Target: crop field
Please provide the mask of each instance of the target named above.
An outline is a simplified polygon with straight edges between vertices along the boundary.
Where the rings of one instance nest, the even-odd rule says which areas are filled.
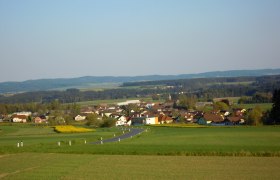
[[[0,156],[0,161],[1,165],[0,172],[0,179],[49,179],[279,179],[280,173],[280,157],[237,157],[189,156],[143,156],[139,155],[135,156],[129,155],[125,156],[117,155],[101,155],[79,154],[36,153],[22,153],[20,154],[12,154]]]

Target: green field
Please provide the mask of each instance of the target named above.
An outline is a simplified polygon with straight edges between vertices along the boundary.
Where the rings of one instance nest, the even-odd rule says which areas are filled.
[[[148,129],[148,131],[129,139],[119,142],[100,145],[89,144],[98,140],[102,137],[105,139],[121,133],[121,129],[115,128],[98,128],[95,132],[71,134],[63,134],[54,132],[52,127],[41,127],[25,124],[0,125],[0,179],[121,179],[279,179],[280,173],[280,126],[248,127],[203,127],[199,128],[195,127],[153,127],[147,126],[142,128]],[[22,140],[25,146],[19,148],[15,145]],[[67,145],[70,139],[72,142],[72,146]],[[61,142],[61,146],[56,145],[59,140]],[[84,143],[85,138],[88,143]]]
[[[35,127],[28,125],[21,126],[0,126],[0,153],[36,152],[53,153],[74,153],[79,154],[83,153],[94,154],[110,154],[133,155],[219,155],[223,156],[227,155],[232,156],[280,156],[280,126],[246,127],[223,127],[201,128],[185,128],[163,127],[145,127],[150,129],[138,136],[116,143],[111,143],[100,145],[84,144],[85,139],[89,142],[95,142],[101,137],[105,139],[121,132],[116,128],[99,128],[96,132],[72,134],[59,134],[54,132],[52,127]],[[24,143],[24,148],[17,148],[16,145],[21,139]],[[70,148],[67,144],[70,139],[74,143]],[[61,147],[56,146],[58,141],[63,142]]]
[[[0,179],[38,179],[125,179],[210,179],[279,179],[280,175],[280,157],[215,157],[173,156],[133,156],[129,155],[125,156],[117,155],[100,155],[78,154],[22,153],[20,154],[12,154],[0,156]]]
[[[272,107],[272,103],[259,103],[255,104],[240,104],[236,105],[236,107],[248,109],[250,108],[252,109],[256,107],[257,106],[258,106],[263,110],[261,111],[266,111],[271,109]]]

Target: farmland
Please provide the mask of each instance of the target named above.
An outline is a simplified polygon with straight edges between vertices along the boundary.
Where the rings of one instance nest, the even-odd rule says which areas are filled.
[[[184,179],[187,177],[191,179],[223,179],[226,177],[230,179],[277,179],[280,175],[280,126],[248,127],[207,127],[201,126],[201,128],[184,126],[180,127],[160,127],[144,126],[148,131],[129,139],[118,142],[99,145],[89,143],[97,141],[102,137],[106,139],[122,133],[120,128],[97,128],[94,132],[76,133],[56,133],[52,127],[46,127],[34,126],[26,124],[10,125],[0,125],[0,163],[5,165],[0,168],[0,178],[7,179],[128,179]],[[25,146],[18,148],[15,144],[22,140]],[[72,142],[72,146],[67,145],[70,139]],[[57,141],[61,141],[61,146],[57,146]],[[84,143],[85,138],[88,143]]]
[[[4,155],[0,157],[0,164],[6,164],[0,168],[0,178],[7,179],[94,179],[187,179],[261,179],[278,179],[280,175],[280,158],[270,157],[214,157],[174,156],[133,156],[129,155],[125,156],[117,155],[101,155],[79,154],[22,153],[18,154]]]
[[[251,109],[257,107],[255,106],[259,106],[262,110],[262,111],[266,111],[271,109],[272,107],[272,103],[257,103],[255,104],[240,104],[236,105],[237,107],[242,108],[248,109],[251,108]]]
[[[51,127],[34,127],[26,125],[20,126],[1,126],[0,149],[0,153],[23,152],[41,152],[50,153],[101,154],[141,155],[219,155],[223,156],[227,155],[234,156],[280,156],[280,127],[276,126],[252,127],[234,127],[226,128],[218,127],[186,128],[164,127],[144,127],[149,128],[148,132],[145,132],[130,139],[125,140],[119,143],[111,143],[100,145],[84,144],[84,139],[88,142],[93,142],[98,141],[101,136],[104,139],[112,137],[115,134],[120,134],[121,130],[117,128],[97,128],[95,132],[81,133],[73,133],[67,134],[55,133]],[[23,148],[17,148],[16,143],[23,140],[25,145]],[[66,146],[69,140],[73,141],[73,147]],[[57,147],[57,141],[61,141],[63,146]]]

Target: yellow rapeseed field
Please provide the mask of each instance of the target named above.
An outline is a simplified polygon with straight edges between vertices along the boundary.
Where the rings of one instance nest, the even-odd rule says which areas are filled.
[[[81,127],[77,127],[70,125],[58,125],[60,126],[56,126],[54,127],[55,131],[59,132],[60,133],[77,133],[90,132],[94,131],[93,129],[89,129]]]

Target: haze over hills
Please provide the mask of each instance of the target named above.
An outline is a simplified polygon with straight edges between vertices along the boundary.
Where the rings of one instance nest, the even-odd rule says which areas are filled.
[[[280,74],[280,69],[260,69],[258,70],[241,70],[219,71],[209,72],[194,74],[169,75],[158,75],[136,76],[88,76],[76,78],[69,78],[47,79],[29,80],[21,82],[4,82],[0,83],[0,93],[12,93],[33,91],[37,91],[58,89],[77,88],[90,87],[96,84],[105,83],[117,83],[132,82],[147,81],[166,80],[181,79],[200,78],[223,77],[230,77],[253,76],[277,75]]]

